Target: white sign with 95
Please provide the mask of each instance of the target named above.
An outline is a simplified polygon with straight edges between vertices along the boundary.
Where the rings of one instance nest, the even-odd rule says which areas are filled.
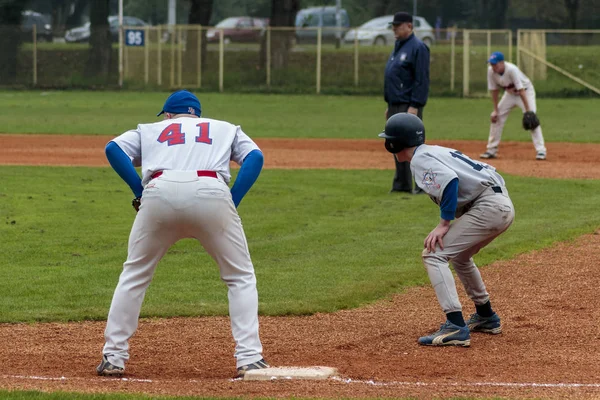
[[[129,29],[125,30],[125,42],[126,46],[144,46],[145,39],[144,30],[138,30]]]

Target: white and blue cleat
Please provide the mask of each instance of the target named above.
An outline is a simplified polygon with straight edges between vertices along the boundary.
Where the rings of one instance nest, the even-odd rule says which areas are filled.
[[[442,324],[439,330],[431,335],[421,337],[417,340],[420,345],[435,346],[457,346],[470,347],[470,331],[468,326],[461,327],[450,322],[451,321],[447,321],[443,324]]]

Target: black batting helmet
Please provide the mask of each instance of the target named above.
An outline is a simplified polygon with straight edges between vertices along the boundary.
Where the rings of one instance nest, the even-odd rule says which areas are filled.
[[[424,144],[425,140],[425,128],[420,118],[415,115],[408,113],[397,113],[390,117],[386,123],[384,132],[380,133],[379,136],[386,139],[385,144],[386,149],[391,153],[398,153],[406,148]]]

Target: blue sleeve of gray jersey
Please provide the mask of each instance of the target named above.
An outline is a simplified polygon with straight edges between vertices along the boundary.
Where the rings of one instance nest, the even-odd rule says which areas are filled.
[[[454,178],[449,182],[444,190],[440,206],[441,214],[441,218],[448,221],[455,219],[455,215],[457,207],[458,193],[458,178]]]

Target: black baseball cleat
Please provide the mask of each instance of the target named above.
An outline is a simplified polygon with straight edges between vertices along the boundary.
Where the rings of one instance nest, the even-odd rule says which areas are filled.
[[[260,369],[270,368],[270,365],[265,362],[264,358],[260,360],[259,361],[242,366],[237,368],[236,378],[243,378],[246,372],[246,371]]]
[[[487,317],[483,317],[474,312],[466,323],[469,328],[470,332],[480,332],[492,334],[496,335],[502,333],[501,322],[499,316],[495,313],[491,316]]]
[[[497,158],[497,155],[486,151],[486,152],[480,155],[479,157],[482,159],[493,159]]]
[[[124,374],[124,368],[118,367],[112,364],[107,360],[106,356],[103,356],[102,361],[97,367],[96,370],[99,376],[119,377]]]

